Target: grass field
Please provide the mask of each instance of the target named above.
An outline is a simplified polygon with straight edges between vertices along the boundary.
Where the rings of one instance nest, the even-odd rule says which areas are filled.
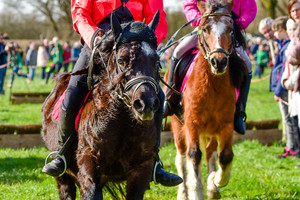
[[[230,182],[226,187],[221,189],[222,199],[229,200],[235,199],[238,200],[271,200],[275,199],[280,200],[300,199],[300,177],[299,169],[294,168],[300,161],[289,158],[280,160],[275,157],[282,152],[284,145],[279,143],[274,144],[268,147],[260,144],[256,141],[245,141],[241,143],[234,145],[234,156],[232,175]],[[9,149],[0,149],[0,200],[50,200],[58,199],[58,196],[55,182],[53,178],[41,173],[41,169],[44,163],[44,159],[49,152],[44,148],[35,148],[31,149],[21,149],[17,150]],[[248,119],[256,121],[264,119],[271,119],[280,118],[279,108],[273,98],[273,94],[268,91],[269,79],[264,80],[252,83],[247,106]],[[41,104],[35,104],[11,105],[9,101],[9,90],[6,89],[6,95],[0,97],[0,124],[34,124],[41,123],[41,118],[40,114]],[[146,191],[145,199],[153,200],[172,200],[176,198],[177,187],[165,187],[151,183],[151,190]],[[53,84],[43,85],[43,81],[38,78],[33,82],[29,84],[22,78],[17,77],[12,91],[22,91],[26,92],[37,91],[43,92],[52,90]],[[167,171],[176,173],[176,169],[174,161],[177,152],[173,143],[161,148],[160,155]],[[203,173],[206,178],[206,166],[203,162]],[[105,199],[111,199],[109,195],[105,194]],[[266,76],[270,71],[269,69],[265,73]]]

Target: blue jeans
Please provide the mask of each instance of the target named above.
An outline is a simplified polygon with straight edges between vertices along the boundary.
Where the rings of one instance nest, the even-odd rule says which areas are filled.
[[[5,67],[3,68],[1,68],[0,71],[0,94],[4,93],[3,90],[4,92],[3,88],[5,77],[7,68]]]
[[[33,81],[35,74],[36,68],[35,67],[31,67],[30,69],[29,67],[29,77],[31,81]]]
[[[25,74],[19,74],[18,72],[20,68],[18,66],[14,66],[13,69],[10,82],[11,86],[13,83],[15,78],[15,74],[16,75],[20,77],[24,77],[26,78],[29,77]]]

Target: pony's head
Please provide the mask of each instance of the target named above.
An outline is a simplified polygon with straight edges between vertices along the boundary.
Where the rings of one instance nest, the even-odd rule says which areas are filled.
[[[158,98],[159,84],[159,57],[156,52],[157,46],[157,39],[154,33],[158,23],[159,15],[158,11],[148,26],[142,22],[134,21],[121,25],[113,14],[111,18],[111,31],[106,34],[102,47],[100,46],[100,50],[107,59],[100,59],[101,65],[104,66],[106,72],[105,76],[109,78],[111,94],[115,95],[132,110],[134,117],[139,121],[145,121],[152,120],[156,111],[158,110],[160,103]]]
[[[198,0],[198,7],[202,14],[201,22],[198,28],[199,42],[200,46],[203,51],[204,55],[211,67],[211,72],[216,75],[220,75],[224,73],[228,67],[229,59],[233,46],[234,22],[231,15],[231,11],[233,6],[233,0],[227,0],[229,1],[221,0],[217,0],[213,1],[209,0],[206,3]]]

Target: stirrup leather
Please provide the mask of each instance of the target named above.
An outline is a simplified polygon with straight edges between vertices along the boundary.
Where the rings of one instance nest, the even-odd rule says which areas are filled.
[[[156,175],[155,177],[156,173],[156,172],[158,165],[161,165],[163,168],[163,164],[161,160],[157,161],[156,160],[153,172],[153,180],[154,184],[158,184],[157,180],[156,179]]]

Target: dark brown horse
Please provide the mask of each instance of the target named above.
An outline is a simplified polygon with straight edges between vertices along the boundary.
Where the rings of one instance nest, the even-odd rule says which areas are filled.
[[[233,0],[227,2],[223,1],[208,1],[206,3],[198,1],[198,7],[203,14],[200,25],[198,28],[199,55],[189,79],[186,84],[186,88],[183,97],[183,107],[184,113],[181,120],[172,115],[172,128],[177,149],[176,164],[179,175],[183,178],[184,182],[179,187],[177,200],[195,200],[204,199],[203,185],[201,171],[201,160],[203,150],[208,167],[207,190],[207,196],[210,198],[220,198],[219,188],[227,185],[229,181],[233,157],[232,144],[234,115],[235,109],[236,95],[235,88],[240,87],[246,74],[245,66],[243,62],[236,54],[234,50],[234,22],[231,15],[231,10],[233,6]],[[218,170],[216,166],[216,160],[218,164]]]
[[[157,130],[154,120],[154,115],[158,108],[160,103],[157,96],[159,88],[159,58],[156,52],[156,38],[154,32],[158,22],[158,13],[148,26],[141,22],[131,22],[121,26],[116,18],[112,17],[112,31],[107,32],[92,54],[94,66],[93,71],[93,79],[96,84],[83,108],[80,119],[78,133],[74,143],[72,159],[65,174],[60,177],[56,178],[60,199],[75,199],[76,193],[76,185],[80,188],[81,198],[86,200],[103,199],[102,189],[106,187],[113,195],[115,199],[118,195],[115,190],[121,188],[119,183],[125,183],[126,191],[120,192],[128,199],[143,199],[144,191],[150,187],[149,183],[152,179],[153,168],[155,160],[154,146],[157,140]],[[50,118],[55,104],[67,86],[70,75],[64,74],[57,79],[57,84],[46,100],[42,108],[43,124],[43,138],[49,150],[53,151],[57,150],[57,132],[58,127]],[[76,73],[86,73],[87,70]]]

